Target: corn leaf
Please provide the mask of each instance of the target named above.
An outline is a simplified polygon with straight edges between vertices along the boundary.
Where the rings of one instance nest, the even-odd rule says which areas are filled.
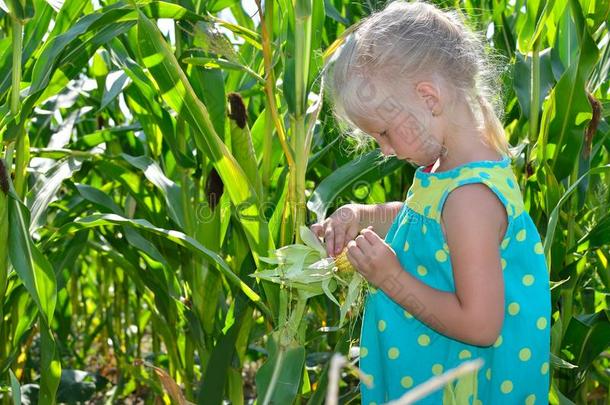
[[[211,122],[206,107],[196,96],[189,82],[180,67],[172,51],[155,25],[144,15],[140,12],[138,20],[138,34],[143,62],[149,70],[154,81],[161,91],[163,98],[171,108],[187,121],[193,130],[196,144],[206,155],[211,160],[223,181],[233,203],[236,207],[244,229],[256,259],[261,255],[266,255],[273,247],[273,242],[269,236],[268,224],[262,218],[259,211],[259,202],[255,191],[249,183],[246,175],[217,135]]]
[[[78,230],[107,225],[129,225],[139,229],[144,230],[165,238],[199,255],[203,258],[217,264],[220,271],[226,278],[229,283],[240,290],[264,313],[269,316],[271,315],[270,311],[262,301],[259,295],[255,292],[235,274],[233,272],[225,261],[216,253],[204,247],[196,240],[181,232],[173,230],[168,230],[156,227],[146,220],[138,219],[128,219],[118,215],[112,214],[95,214],[88,217],[80,218],[56,231],[52,238],[55,239]]]

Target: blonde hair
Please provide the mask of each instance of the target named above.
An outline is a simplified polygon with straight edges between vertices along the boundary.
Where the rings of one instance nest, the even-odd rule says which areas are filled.
[[[379,104],[375,104],[376,111],[371,110],[371,102],[374,97],[404,92],[408,84],[414,84],[418,79],[428,78],[448,89],[453,95],[452,102],[466,102],[485,134],[483,141],[501,153],[511,155],[510,149],[501,120],[504,112],[502,93],[502,65],[509,65],[500,54],[495,54],[486,48],[483,34],[471,29],[457,11],[440,9],[423,1],[409,2],[397,0],[391,2],[381,11],[375,12],[349,28],[329,49],[329,57],[323,69],[325,91],[333,106],[333,114],[341,131],[363,143],[363,138],[369,138],[354,121],[365,120],[378,115]],[[340,128],[346,124],[348,128]]]

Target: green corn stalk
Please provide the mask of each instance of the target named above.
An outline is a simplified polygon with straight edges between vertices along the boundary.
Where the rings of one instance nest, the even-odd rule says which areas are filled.
[[[299,239],[305,243],[288,245],[274,251],[270,257],[260,257],[261,261],[277,267],[257,272],[252,276],[279,284],[283,287],[280,291],[280,302],[278,318],[279,329],[272,334],[268,344],[270,356],[257,375],[257,385],[260,389],[262,404],[268,404],[276,402],[291,403],[294,399],[302,374],[304,359],[304,326],[303,322],[306,311],[308,299],[318,295],[324,294],[333,302],[340,307],[340,318],[338,328],[343,326],[349,309],[354,308],[354,312],[359,312],[363,294],[364,278],[357,272],[339,271],[339,266],[345,258],[335,259],[326,256],[326,249],[309,228],[302,225],[299,229]],[[335,295],[345,292],[342,305]]]
[[[290,173],[288,183],[288,196],[282,216],[280,231],[279,245],[284,245],[292,242],[292,233],[295,228],[293,225],[294,219],[294,209],[296,200],[295,177],[297,167],[295,161],[294,151],[292,147],[288,142],[288,139],[276,100],[275,75],[273,67],[273,51],[272,47],[273,23],[273,3],[269,2],[265,3],[265,13],[263,13],[260,1],[256,0],[258,12],[261,17],[262,44],[262,50],[266,79],[264,89],[267,105],[266,109],[269,122],[273,122]],[[271,143],[271,136],[270,125],[267,125],[264,143],[265,152],[267,156],[263,161],[263,174],[269,173],[271,169],[269,160]]]
[[[312,34],[312,0],[298,0],[295,5],[294,55],[294,94],[295,108],[294,115],[291,120],[293,135],[293,149],[295,153],[295,170],[291,172],[294,200],[295,218],[295,231],[305,224],[306,212],[305,189],[305,178],[311,141],[311,137],[307,130],[305,115],[307,108],[307,100]],[[296,232],[296,241],[300,243],[299,232]]]
[[[12,116],[17,116],[20,109],[20,94],[21,72],[22,53],[23,43],[23,27],[25,23],[31,16],[22,15],[18,12],[22,7],[20,2],[8,2],[13,4],[11,17],[12,27],[13,62],[12,77],[11,108]],[[16,138],[17,136],[16,145],[15,177],[14,185],[18,196],[23,198],[25,194],[26,169],[29,161],[29,138],[24,129],[24,117],[21,117],[17,125]],[[32,5],[31,2],[26,2],[26,8]]]
[[[0,248],[0,304],[4,301],[4,295],[6,287],[8,272],[8,236],[9,230],[8,226],[9,222],[8,213],[8,198],[9,186],[8,173],[3,159],[0,158]],[[0,326],[3,318],[0,315]],[[0,311],[2,310],[2,305],[0,305]]]
[[[9,187],[8,174],[3,159],[0,158],[0,337],[4,336],[4,306],[5,294],[7,286],[8,276],[8,241],[9,233],[8,198]],[[5,358],[5,343],[0,343],[0,358]]]

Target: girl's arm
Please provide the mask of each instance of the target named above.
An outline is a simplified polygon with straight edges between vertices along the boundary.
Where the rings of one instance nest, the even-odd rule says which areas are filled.
[[[362,229],[372,226],[374,231],[383,238],[385,236],[390,227],[392,222],[402,207],[403,202],[391,202],[387,203],[370,205],[360,204],[348,204],[344,205],[338,209],[329,217],[322,222],[311,225],[311,230],[318,236],[325,239],[326,245],[327,253],[332,256],[338,255],[344,248],[346,244],[357,236]]]
[[[403,207],[404,203],[399,201],[392,202],[369,205],[361,205],[360,220],[361,228],[366,228],[372,226],[375,233],[384,239],[392,223],[396,216]]]
[[[382,289],[388,296],[421,321],[440,333],[473,345],[488,346],[495,342],[500,332],[504,319],[504,284],[499,252],[499,247],[507,225],[506,212],[503,205],[491,190],[481,184],[469,184],[455,189],[447,198],[442,215],[451,257],[456,292],[442,291],[431,287],[403,270],[391,247],[371,231],[365,231],[348,245],[348,257],[359,271],[372,283]],[[445,256],[438,254],[441,260]]]

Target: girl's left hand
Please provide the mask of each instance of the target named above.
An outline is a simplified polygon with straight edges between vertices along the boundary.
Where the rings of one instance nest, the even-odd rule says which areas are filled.
[[[372,284],[379,288],[388,278],[394,278],[398,270],[401,270],[401,265],[393,249],[378,235],[372,230],[372,226],[361,230],[360,235],[347,244],[347,257],[357,270],[360,273]]]

